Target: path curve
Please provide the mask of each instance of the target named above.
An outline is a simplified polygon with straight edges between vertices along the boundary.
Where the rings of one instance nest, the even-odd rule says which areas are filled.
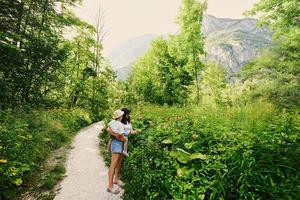
[[[60,192],[56,195],[55,200],[121,200],[121,194],[117,195],[112,194],[106,192],[108,175],[107,174],[108,170],[105,165],[104,161],[100,154],[98,146],[99,144],[99,139],[98,135],[104,126],[103,122],[98,122],[87,127],[79,131],[75,138],[73,142],[73,147],[70,152],[67,159],[66,164],[66,176],[60,185]]]

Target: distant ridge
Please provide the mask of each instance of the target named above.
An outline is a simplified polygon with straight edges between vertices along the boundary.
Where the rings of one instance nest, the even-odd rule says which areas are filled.
[[[202,31],[206,37],[205,45],[205,49],[208,54],[206,60],[210,60],[218,62],[227,69],[229,76],[240,70],[245,63],[259,55],[261,48],[272,46],[272,38],[271,34],[266,27],[256,27],[258,20],[250,18],[240,19],[219,18],[206,14],[203,21]],[[131,70],[131,64],[135,62],[137,58],[144,54],[150,46],[151,41],[160,36],[148,34],[127,41],[113,49],[109,55],[109,58],[112,64],[113,69],[117,71],[118,78],[123,81],[128,77]]]
[[[112,67],[117,73],[118,78],[122,80],[125,80],[128,76],[130,72],[132,62],[133,63],[140,56],[145,53],[150,46],[152,40],[159,36],[155,35],[147,34],[127,41],[116,47],[112,50],[108,57],[112,65]]]

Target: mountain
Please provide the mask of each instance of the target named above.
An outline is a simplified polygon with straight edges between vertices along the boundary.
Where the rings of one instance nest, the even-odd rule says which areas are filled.
[[[245,18],[247,19],[240,19],[218,18],[211,15],[205,15],[203,20],[202,31],[206,37],[205,42],[205,49],[207,53],[206,61],[210,60],[218,62],[227,69],[229,75],[233,74],[241,69],[243,65],[253,58],[259,55],[261,48],[270,47],[272,44],[272,36],[266,27],[257,27],[256,25],[258,21],[255,19]],[[131,65],[137,58],[145,53],[150,46],[151,41],[160,36],[158,35],[145,35],[140,37],[130,40],[113,49],[109,55],[109,58],[112,64],[113,69],[117,71],[118,78],[121,80],[125,80],[130,73]]]
[[[121,80],[125,80],[128,76],[130,72],[131,66],[131,64],[135,62],[137,58],[145,53],[150,46],[152,40],[159,36],[155,35],[153,35],[147,34],[149,35],[146,35],[129,40],[122,44],[116,47],[110,52],[108,57],[112,65],[113,71],[114,69],[117,73],[117,77]]]
[[[203,22],[202,31],[206,37],[205,44],[205,49],[208,54],[206,60],[211,60],[215,61],[219,63],[227,69],[229,75],[231,75],[238,71],[250,60],[259,55],[261,49],[272,45],[272,36],[267,27],[257,27],[257,19],[239,19],[217,18],[213,16],[206,14]]]

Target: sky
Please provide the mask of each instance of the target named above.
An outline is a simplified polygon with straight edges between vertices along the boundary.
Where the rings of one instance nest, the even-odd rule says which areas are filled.
[[[176,17],[178,14],[181,3],[181,0],[83,0],[82,5],[75,8],[74,10],[77,15],[84,20],[92,24],[95,24],[99,7],[105,12],[105,26],[108,32],[103,42],[104,48],[104,55],[107,55],[113,48],[130,39],[147,34],[165,34],[176,33],[179,28],[176,22]],[[242,14],[245,10],[249,10],[258,0],[208,0],[208,8],[206,13],[211,14],[217,17],[226,18],[244,18]]]

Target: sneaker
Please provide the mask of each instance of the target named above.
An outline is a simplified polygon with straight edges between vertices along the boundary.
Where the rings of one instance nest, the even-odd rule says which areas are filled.
[[[124,151],[121,153],[127,157],[130,155],[126,152],[128,151]]]

